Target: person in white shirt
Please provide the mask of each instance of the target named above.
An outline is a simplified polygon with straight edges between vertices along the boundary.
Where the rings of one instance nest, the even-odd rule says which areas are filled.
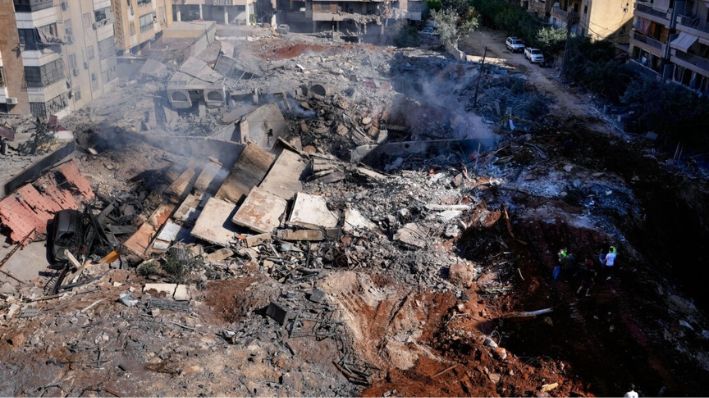
[[[633,389],[635,388],[632,384],[631,387],[630,391],[626,392],[624,396],[624,398],[637,398],[639,397],[638,393]]]

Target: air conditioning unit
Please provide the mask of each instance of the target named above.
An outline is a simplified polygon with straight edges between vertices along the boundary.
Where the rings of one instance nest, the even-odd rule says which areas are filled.
[[[72,69],[72,73],[75,77],[78,76],[79,76],[79,70],[78,68],[74,68]]]
[[[6,103],[11,105],[15,105],[18,104],[18,99],[15,97],[7,97],[6,99]]]
[[[93,23],[92,26],[92,27],[95,31],[99,26],[97,23]]]
[[[83,65],[84,69],[89,69],[89,64],[88,62],[84,62]]]

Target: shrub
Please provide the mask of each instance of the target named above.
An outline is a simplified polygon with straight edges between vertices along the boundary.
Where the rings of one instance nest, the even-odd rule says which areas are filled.
[[[421,41],[417,28],[414,26],[403,26],[398,32],[394,38],[394,42],[395,46],[400,47],[415,47],[420,45]]]

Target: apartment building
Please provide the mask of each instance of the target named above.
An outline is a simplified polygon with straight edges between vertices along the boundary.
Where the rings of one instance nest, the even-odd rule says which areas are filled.
[[[46,118],[52,115],[63,117],[110,90],[116,82],[115,50],[110,12],[110,0],[0,0],[0,15],[2,36],[0,50],[2,54],[3,84],[2,92],[4,101],[0,111],[21,114],[30,113],[36,117]]]
[[[553,3],[549,11],[549,23],[553,26],[560,28],[570,28],[572,33],[586,36],[594,40],[612,41],[618,49],[625,52],[629,51],[630,34],[632,29],[633,11],[635,0],[560,0]]]
[[[672,66],[671,80],[703,94],[709,94],[709,2],[700,0],[678,2],[678,9],[676,15],[676,34],[672,36],[670,44],[669,60]]]
[[[0,113],[24,114],[29,113],[29,103],[27,92],[24,87],[24,68],[21,55],[17,50],[19,49],[19,36],[15,16],[14,5],[12,0],[0,0]]]
[[[173,22],[173,0],[109,0],[112,7],[112,12],[115,17],[114,26],[116,46],[119,53],[136,54],[153,41]]]
[[[213,21],[219,24],[228,24],[249,25],[257,22],[256,13],[257,0],[173,0],[173,19],[179,21],[191,21],[200,20]]]
[[[651,2],[636,2],[633,30],[630,42],[630,53],[632,61],[664,80],[673,82],[700,93],[709,94],[709,15],[707,2],[700,0],[683,1],[671,0],[655,0]]]
[[[61,53],[66,81],[69,92],[70,107],[69,111],[81,108],[93,100],[111,91],[117,83],[117,67],[113,20],[110,0],[55,0],[59,22],[58,36],[61,43]]]

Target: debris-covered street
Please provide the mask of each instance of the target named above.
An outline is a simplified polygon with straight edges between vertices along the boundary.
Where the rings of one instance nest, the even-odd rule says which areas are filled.
[[[612,123],[597,118],[589,103],[587,115],[557,111],[565,106],[500,53],[482,66],[478,57],[460,62],[433,47],[404,48],[342,41],[324,34],[274,34],[265,28],[212,26],[217,32],[198,53],[189,41],[164,39],[150,48],[146,63],[125,63],[120,88],[61,120],[55,130],[73,132],[73,141],[52,143],[54,149],[70,147],[51,161],[20,157],[25,171],[8,173],[0,213],[4,244],[0,253],[0,395],[65,396],[223,395],[247,396],[619,396],[632,388],[646,396],[705,395],[709,386],[709,329],[705,291],[709,210],[706,180],[692,168],[680,168],[645,139],[602,130]],[[18,136],[33,123],[23,120]],[[606,267],[611,252],[616,266]]]

